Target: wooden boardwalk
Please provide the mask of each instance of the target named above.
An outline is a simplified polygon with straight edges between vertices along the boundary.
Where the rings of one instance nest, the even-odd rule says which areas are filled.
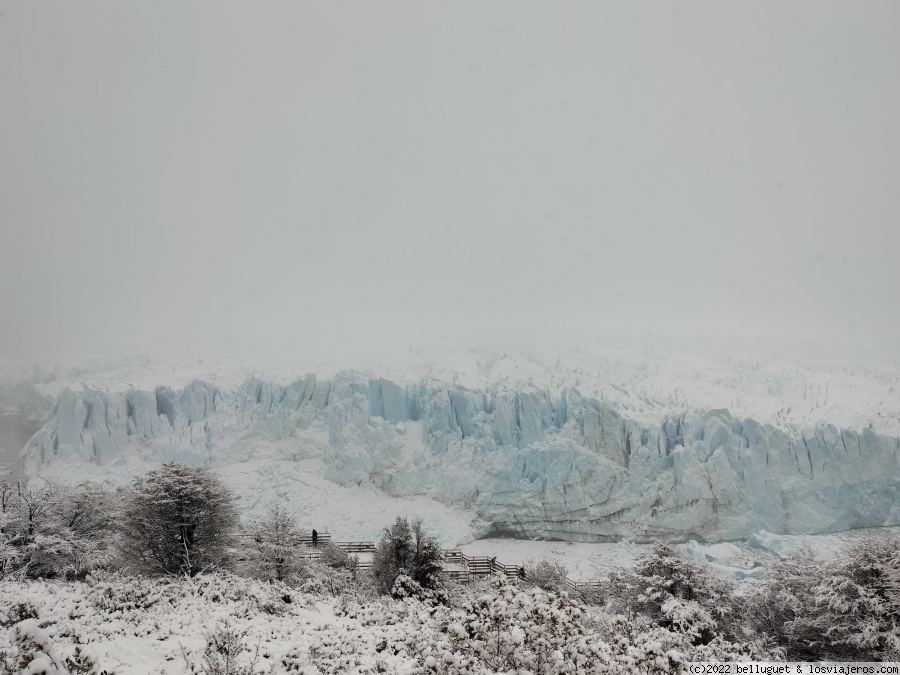
[[[444,550],[444,567],[442,574],[446,577],[462,583],[469,583],[478,579],[499,573],[512,580],[529,582],[525,568],[520,565],[507,565],[498,561],[496,556],[469,556],[458,549]],[[291,544],[298,546],[297,557],[312,560],[320,558],[321,546],[330,543],[349,554],[357,556],[359,569],[371,569],[377,545],[373,542],[351,541],[332,541],[331,533],[319,533],[317,537],[317,546],[313,546],[311,535],[305,534],[295,536]],[[576,582],[566,578],[565,583],[570,590],[575,591],[599,587],[602,582]],[[255,538],[255,533],[237,535],[243,538]]]

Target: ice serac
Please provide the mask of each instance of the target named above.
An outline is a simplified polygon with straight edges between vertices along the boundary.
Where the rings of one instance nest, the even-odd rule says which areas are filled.
[[[573,388],[557,390],[498,386],[477,390],[433,380],[401,384],[348,371],[322,382],[310,375],[285,386],[253,377],[234,391],[195,381],[178,391],[167,388],[113,394],[92,390],[62,392],[51,420],[31,440],[25,451],[29,470],[37,473],[45,462],[89,462],[99,467],[142,466],[171,459],[222,466],[251,460],[261,448],[275,448],[274,456],[292,461],[316,459],[323,479],[347,486],[362,484],[395,496],[430,495],[446,503],[471,510],[485,526],[485,533],[584,541],[624,537],[637,541],[663,538],[720,540],[743,538],[763,530],[778,534],[816,533],[863,527],[900,524],[900,440],[865,430],[840,429],[828,424],[784,430],[749,419],[734,418],[727,409],[692,411],[667,416],[655,425],[639,424],[608,403],[585,396]]]

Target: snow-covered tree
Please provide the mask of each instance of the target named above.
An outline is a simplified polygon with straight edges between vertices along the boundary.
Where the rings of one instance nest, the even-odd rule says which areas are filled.
[[[250,565],[252,574],[260,578],[281,581],[290,581],[302,566],[301,560],[297,555],[297,540],[301,533],[297,529],[296,520],[280,506],[275,506],[270,512],[267,518],[257,524],[253,540],[253,547],[250,553]]]
[[[809,622],[812,614],[820,612],[815,604],[813,589],[825,573],[825,565],[807,550],[790,559],[777,562],[769,567],[767,581],[742,602],[741,614],[749,629],[758,634],[769,636],[778,645],[785,649],[790,660],[813,661],[820,658],[822,636]]]
[[[832,561],[824,562],[817,560],[809,553],[778,563],[771,568],[769,581],[748,601],[745,615],[753,629],[772,638],[786,649],[790,658],[796,660],[817,660],[821,659],[858,661],[891,660],[900,653],[900,590],[896,581],[900,573],[900,539],[867,538],[859,542]]]
[[[82,578],[91,570],[109,563],[113,554],[115,495],[96,484],[84,483],[74,486],[64,486],[48,483],[33,487],[18,483],[0,485],[0,575]]]
[[[0,580],[20,573],[21,567],[21,548],[19,544],[18,510],[16,486],[4,481],[0,486]]]
[[[135,479],[125,498],[123,513],[121,547],[124,560],[136,570],[146,573],[193,576],[204,570],[218,567],[228,562],[232,535],[239,521],[232,494],[215,475],[205,469],[172,462]]]
[[[51,486],[53,496],[50,511],[52,525],[49,533],[55,536],[59,541],[51,561],[54,571],[69,578],[82,579],[89,571],[111,564],[115,554],[116,517],[119,504],[115,494],[95,483],[85,482],[71,487]]]
[[[439,575],[442,568],[443,554],[438,542],[425,532],[422,520],[417,518],[411,523],[404,517],[398,517],[393,525],[385,529],[376,549],[372,570],[378,592],[382,594],[391,594],[396,579],[402,572],[424,589],[434,589],[439,583]]]
[[[853,660],[880,660],[885,653],[900,653],[900,615],[896,612],[900,601],[892,587],[892,577],[900,568],[900,539],[865,538],[849,549],[844,557],[829,567],[829,571],[814,588],[816,604],[825,610],[817,618],[817,626],[834,647],[846,647]]]
[[[632,572],[618,575],[609,586],[614,609],[624,612],[635,611],[648,617],[661,627],[689,634],[698,645],[709,642],[721,631],[734,623],[727,619],[733,614],[734,601],[729,583],[701,565],[685,558],[669,544],[660,543],[655,545],[649,552],[637,559]]]

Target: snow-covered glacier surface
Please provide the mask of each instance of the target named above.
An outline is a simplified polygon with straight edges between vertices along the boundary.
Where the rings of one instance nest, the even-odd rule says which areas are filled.
[[[575,386],[540,386],[521,382],[470,386],[431,377],[402,381],[346,370],[326,379],[308,375],[286,384],[253,377],[228,388],[195,379],[182,388],[63,388],[46,423],[23,450],[27,474],[69,479],[85,477],[122,482],[160,462],[172,459],[216,468],[242,497],[245,514],[256,518],[275,502],[285,503],[306,521],[325,522],[342,537],[373,537],[394,513],[419,513],[431,519],[447,545],[474,536],[544,537],[583,542],[623,538],[639,541],[660,537],[714,541],[744,539],[758,531],[801,534],[900,524],[900,439],[873,427],[844,428],[823,422],[804,424],[762,422],[721,409],[668,411],[655,421],[627,412],[618,402],[591,397]]]

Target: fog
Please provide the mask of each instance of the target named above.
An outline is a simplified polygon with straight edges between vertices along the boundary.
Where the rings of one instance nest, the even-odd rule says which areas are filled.
[[[148,349],[263,348],[276,344],[335,353],[363,345],[400,345],[432,337],[643,331],[809,338],[890,344],[900,338],[900,272],[898,266],[900,195],[900,6],[895,2],[479,3],[97,2],[85,3],[0,2],[0,356],[92,353],[135,345]]]

